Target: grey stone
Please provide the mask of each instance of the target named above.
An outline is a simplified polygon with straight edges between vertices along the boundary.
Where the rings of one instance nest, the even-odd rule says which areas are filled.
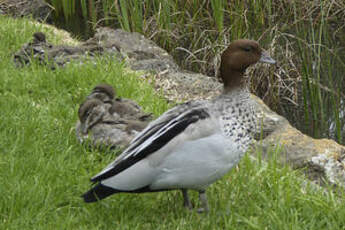
[[[32,41],[27,43],[23,45],[20,50],[14,53],[14,62],[18,67],[30,64],[33,60],[37,60],[40,64],[49,65],[53,69],[59,66],[63,66],[71,61],[76,60],[83,62],[85,60],[93,58],[95,56],[102,54],[104,51],[103,47],[92,44],[83,44],[79,46],[55,45],[49,43],[45,40],[37,40],[36,34],[44,34],[41,32],[34,33]],[[119,52],[113,50],[112,55],[120,59],[122,58]]]
[[[49,64],[53,69],[57,66],[63,66],[73,60],[83,60],[86,58],[92,58],[93,56],[106,54],[121,60],[125,58],[127,62],[133,70],[145,70],[153,72],[160,72],[168,70],[170,72],[174,72],[179,69],[177,65],[169,54],[154,43],[138,33],[131,33],[119,29],[115,30],[108,28],[98,28],[94,37],[83,43],[79,46],[54,46],[46,41],[42,41],[37,44],[33,41],[23,45],[21,49],[14,54],[14,60],[18,67],[24,64],[29,64],[34,59],[39,60],[39,63],[44,64]]]
[[[4,0],[0,2],[0,11],[3,11],[0,14],[10,15],[16,17],[20,17],[31,16],[38,21],[51,23],[52,21],[52,16],[53,8],[43,0]]]
[[[87,44],[97,44],[103,47],[106,52],[110,52],[115,48],[119,50],[131,67],[135,70],[149,70],[159,72],[166,70],[173,71],[179,70],[178,65],[174,61],[172,57],[163,49],[159,47],[153,42],[142,35],[135,32],[131,33],[120,29],[112,30],[114,29],[104,28],[105,27],[97,29],[95,36],[84,43]]]

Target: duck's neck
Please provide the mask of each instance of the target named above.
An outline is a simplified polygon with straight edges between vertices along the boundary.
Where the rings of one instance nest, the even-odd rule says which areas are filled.
[[[245,80],[243,76],[244,75],[244,71],[238,71],[230,69],[226,71],[222,71],[221,76],[222,74],[221,78],[223,79],[224,89],[224,94],[232,94],[232,92],[237,91],[246,91],[247,89]]]

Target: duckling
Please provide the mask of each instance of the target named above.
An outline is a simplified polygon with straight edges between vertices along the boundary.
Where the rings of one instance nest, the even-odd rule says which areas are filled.
[[[125,119],[136,120],[143,122],[147,122],[145,123],[148,124],[148,122],[152,120],[152,114],[143,112],[141,107],[138,104],[131,100],[126,98],[116,98],[113,102],[113,103],[110,109],[110,112],[119,114],[119,116],[125,118]]]
[[[79,109],[78,114],[80,121],[76,126],[76,131],[77,137],[82,144],[86,139],[90,139],[93,146],[109,148],[122,148],[126,147],[133,138],[135,134],[143,129],[143,127],[139,127],[131,124],[134,122],[128,120],[122,119],[116,114],[109,113],[109,108],[105,107],[105,104],[101,101],[97,99],[89,99],[82,104]]]
[[[130,99],[116,97],[116,92],[112,86],[108,84],[97,84],[93,89],[91,93],[87,98],[88,99],[95,98],[99,99],[105,103],[111,104],[110,113],[116,113],[122,118],[135,121],[136,120],[144,122],[148,122],[152,120],[152,114],[144,113],[139,105],[134,101]]]
[[[14,60],[15,64],[19,67],[21,67],[29,63],[30,63],[32,58],[36,58],[41,63],[45,63],[46,61],[46,51],[53,47],[52,46],[52,45],[46,41],[46,35],[42,32],[35,32],[33,35],[32,41],[22,46],[22,47],[19,51],[14,54]]]
[[[90,95],[87,96],[86,100],[91,99],[98,99],[102,101],[104,103],[108,103],[112,105],[113,103],[114,98],[116,94],[114,89],[111,85],[105,84],[99,84],[95,86],[90,94]]]

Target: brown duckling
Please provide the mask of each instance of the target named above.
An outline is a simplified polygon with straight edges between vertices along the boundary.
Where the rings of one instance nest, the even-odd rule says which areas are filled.
[[[76,126],[76,134],[78,139],[82,144],[86,139],[90,139],[93,146],[102,147],[108,147],[113,148],[118,147],[122,148],[127,146],[134,136],[136,134],[140,131],[145,128],[146,124],[142,122],[133,120],[129,120],[121,118],[117,113],[110,113],[108,105],[104,103],[98,99],[88,99],[81,105],[78,112],[79,121]]]

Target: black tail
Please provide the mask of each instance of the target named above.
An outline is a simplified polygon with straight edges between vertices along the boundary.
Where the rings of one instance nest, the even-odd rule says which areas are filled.
[[[109,187],[105,186],[100,183],[94,187],[84,194],[82,196],[85,202],[88,203],[95,202],[99,200],[101,200],[115,193],[120,192],[119,190],[113,189]]]

